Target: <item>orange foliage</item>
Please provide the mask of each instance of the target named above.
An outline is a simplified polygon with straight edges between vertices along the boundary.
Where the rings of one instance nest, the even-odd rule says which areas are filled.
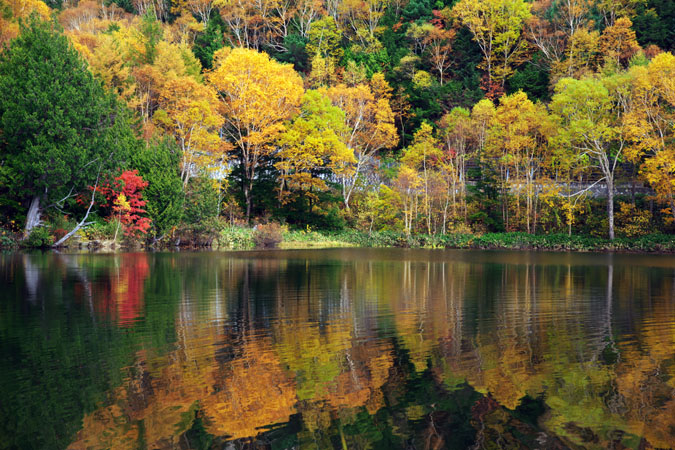
[[[297,400],[294,383],[283,370],[275,354],[269,349],[269,343],[262,339],[249,340],[245,337],[241,357],[218,370],[215,392],[203,400],[200,404],[203,409],[207,432],[217,436],[229,436],[234,439],[256,436],[264,426],[288,421],[290,416],[296,412],[295,405]]]

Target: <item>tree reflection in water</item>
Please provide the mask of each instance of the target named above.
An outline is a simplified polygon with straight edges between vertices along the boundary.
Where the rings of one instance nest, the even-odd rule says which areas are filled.
[[[675,262],[659,257],[530,253],[342,249],[308,252],[82,255],[7,255],[0,260],[2,354],[2,434],[7,448],[462,448],[673,447],[675,438]]]

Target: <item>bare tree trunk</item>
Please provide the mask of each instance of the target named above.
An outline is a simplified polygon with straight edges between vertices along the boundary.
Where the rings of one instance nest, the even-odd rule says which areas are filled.
[[[41,224],[41,219],[40,196],[36,194],[33,198],[30,205],[27,216],[24,234],[24,239],[28,237],[34,228]]]
[[[528,178],[526,185],[527,183],[526,190],[527,188],[526,197],[526,222],[527,232],[531,234],[531,226],[530,222],[531,218],[531,203],[530,182]]]
[[[244,194],[246,205],[246,220],[250,225],[251,209],[251,202],[252,204],[251,195],[251,190],[250,186],[246,185],[244,187]]]
[[[609,233],[609,239],[613,241],[615,237],[614,222],[614,186],[613,179],[608,177],[607,182],[608,211]]]
[[[533,219],[532,230],[532,234],[537,234],[536,229],[538,218],[538,211],[539,203],[538,192],[536,191],[532,194],[534,195],[533,202]]]
[[[567,182],[567,194],[568,210],[566,220],[567,218],[568,230],[568,236],[572,236],[572,231],[573,209],[573,205],[571,199],[571,184],[570,175],[568,171]]]
[[[84,216],[80,222],[76,225],[74,229],[69,232],[58,241],[51,246],[53,247],[58,247],[68,240],[69,238],[82,228],[88,224],[86,221],[94,204],[97,187],[99,182],[100,172],[100,168],[97,177],[96,182],[92,191],[91,199],[90,204]]]

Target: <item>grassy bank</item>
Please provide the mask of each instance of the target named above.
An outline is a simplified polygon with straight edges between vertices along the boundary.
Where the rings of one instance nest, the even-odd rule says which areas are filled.
[[[533,235],[525,233],[489,233],[481,235],[468,234],[418,235],[407,236],[403,233],[387,232],[376,232],[370,233],[353,230],[329,232],[282,230],[280,240],[277,244],[278,248],[289,249],[351,247],[381,247],[481,249],[540,250],[565,251],[623,251],[661,253],[675,253],[675,236],[671,235],[656,234],[633,238],[618,238],[613,241],[591,236],[570,236],[562,234],[540,235]],[[229,228],[221,232],[217,240],[218,249],[252,249],[258,247],[255,240],[255,231],[247,228]]]
[[[226,226],[203,239],[188,241],[187,248],[212,248],[222,250],[250,250],[258,248],[309,249],[350,247],[482,249],[574,251],[616,251],[654,253],[675,253],[675,235],[654,234],[630,238],[620,237],[612,241],[600,237],[561,234],[533,235],[525,233],[493,233],[479,234],[459,233],[440,235],[411,235],[395,232],[363,232],[355,230],[345,230],[336,232],[291,230],[276,224],[267,224],[255,228]],[[71,249],[80,249],[118,251],[131,248],[138,249],[143,247],[143,242],[135,242],[133,246],[127,245],[120,241],[112,241],[107,235],[94,233],[93,229],[71,243]],[[0,249],[12,251],[21,248],[48,248],[54,238],[38,233],[29,241],[19,242],[19,234],[0,233]],[[180,240],[175,237],[155,244],[153,249],[173,248]],[[42,240],[33,243],[38,237]]]

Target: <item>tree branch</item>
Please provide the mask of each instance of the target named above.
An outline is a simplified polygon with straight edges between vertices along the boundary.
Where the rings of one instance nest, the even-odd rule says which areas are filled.
[[[62,238],[52,245],[52,247],[59,247],[65,242],[73,235],[82,228],[88,226],[93,222],[86,222],[95,201],[95,196],[99,182],[102,165],[99,165],[99,169],[97,175],[96,182],[92,191],[92,194],[90,204],[84,216],[80,222],[68,233],[62,237]]]

